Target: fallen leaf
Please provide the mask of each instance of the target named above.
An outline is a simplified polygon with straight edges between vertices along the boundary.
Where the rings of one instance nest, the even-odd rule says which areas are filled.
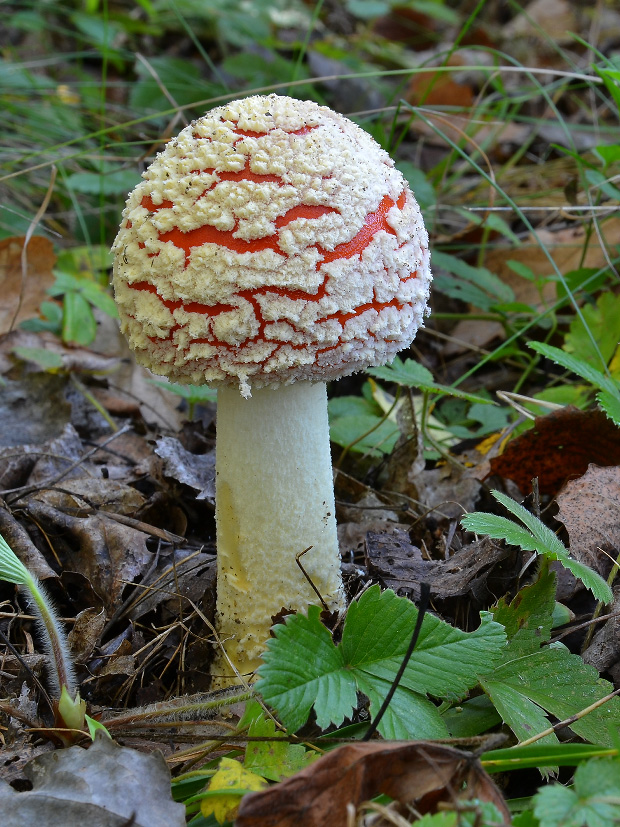
[[[79,664],[85,663],[92,654],[95,647],[99,641],[107,620],[106,611],[89,608],[78,613],[73,626],[68,636],[68,642],[73,661]]]
[[[37,315],[41,302],[49,299],[46,291],[54,282],[52,268],[56,261],[52,242],[41,236],[32,236],[26,248],[26,272],[22,272],[22,253],[25,236],[7,238],[0,241],[0,288],[2,299],[0,306],[0,335],[7,333],[22,321]]]
[[[582,655],[584,661],[597,669],[598,673],[609,672],[613,669],[617,671],[620,660],[620,588],[614,588],[614,603],[606,608],[606,612],[612,615],[594,635],[590,644],[585,650]],[[617,687],[619,683],[614,679],[614,683]],[[612,672],[612,677],[618,677]]]
[[[101,599],[109,614],[113,614],[119,603],[125,586],[144,574],[154,557],[146,547],[147,534],[97,515],[84,518],[74,517],[34,499],[30,499],[25,506],[25,510],[36,523],[44,526],[57,538],[62,538],[64,547],[60,544],[58,552],[67,571],[76,571],[86,576]]]
[[[170,774],[161,753],[146,754],[116,745],[107,735],[98,735],[92,746],[87,750],[77,746],[41,755],[26,765],[24,772],[31,781],[34,789],[26,792],[17,792],[5,781],[0,780],[0,806],[3,827],[22,827],[26,824],[52,825],[57,824],[66,827],[82,827],[86,824],[101,827],[185,827],[185,807],[172,801],[170,790]]]
[[[0,446],[14,447],[28,445],[31,452],[35,452],[35,447],[59,436],[71,418],[71,407],[65,395],[68,379],[64,376],[39,372],[26,374],[17,381],[5,379],[3,383],[0,398]],[[9,488],[21,483],[15,481],[15,475],[19,476],[23,473],[24,461],[20,451],[3,451],[8,460],[13,460],[11,468],[5,464],[4,460],[0,460],[0,477],[3,487]]]
[[[557,517],[566,527],[569,535],[571,555],[590,566],[604,576],[608,575],[620,549],[620,467],[600,467],[591,463],[584,475],[567,483],[557,497],[559,509]]]
[[[518,15],[504,27],[504,36],[509,39],[520,37],[534,38],[548,43],[553,41],[559,44],[571,43],[573,39],[571,32],[578,30],[578,24],[576,14],[568,0],[534,0],[521,10]]]
[[[591,462],[603,466],[620,465],[620,431],[602,411],[596,409],[584,412],[572,407],[567,407],[535,419],[534,426],[509,443],[501,455],[491,460],[491,473],[514,480],[524,495],[531,491],[531,482],[534,477],[538,477],[540,493],[554,496],[565,482],[583,475]]]
[[[193,454],[185,449],[178,439],[171,437],[161,437],[156,444],[155,453],[164,460],[164,474],[184,484],[188,485],[198,491],[196,499],[215,503],[215,451],[205,454]]]
[[[393,530],[388,534],[368,533],[366,540],[366,562],[369,574],[378,580],[381,586],[392,589],[398,594],[408,596],[415,601],[420,598],[420,584],[425,582],[430,585],[432,597],[441,601],[470,594],[474,601],[480,602],[492,597],[486,584],[495,566],[511,554],[509,549],[486,538],[470,544],[453,553],[447,560],[424,560],[421,550],[412,544],[404,531]]]
[[[434,811],[441,800],[454,805],[456,799],[467,800],[474,798],[494,803],[503,817],[502,825],[511,825],[510,817],[501,794],[473,756],[450,747],[423,741],[405,742],[375,742],[351,744],[337,748],[295,775],[264,791],[247,796],[242,801],[234,827],[343,827],[349,823],[347,812],[349,803],[356,807],[382,793],[404,803],[413,804],[420,813]]]

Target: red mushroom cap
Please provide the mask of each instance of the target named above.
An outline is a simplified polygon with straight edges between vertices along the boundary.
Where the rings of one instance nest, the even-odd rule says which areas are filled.
[[[176,382],[238,385],[245,397],[252,387],[285,384],[300,380],[327,381],[389,360],[411,342],[424,317],[430,282],[428,240],[419,208],[407,184],[387,153],[362,129],[338,113],[311,102],[272,95],[242,99],[217,108],[184,129],[151,164],[128,200],[115,244],[114,287],[123,329],[140,363]]]

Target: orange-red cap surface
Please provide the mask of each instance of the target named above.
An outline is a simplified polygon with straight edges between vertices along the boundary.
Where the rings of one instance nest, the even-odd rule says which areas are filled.
[[[343,116],[311,102],[273,95],[246,98],[218,107],[184,129],[155,159],[129,197],[115,243],[114,288],[123,330],[140,363],[176,382],[238,385],[244,397],[254,388],[303,380],[328,381],[388,361],[411,342],[423,320],[430,283],[428,239],[416,200],[388,154],[362,129]]]

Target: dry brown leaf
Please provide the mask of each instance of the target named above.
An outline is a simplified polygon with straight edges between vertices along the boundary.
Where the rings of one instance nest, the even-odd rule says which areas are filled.
[[[410,542],[407,532],[393,529],[390,533],[368,533],[366,540],[366,562],[369,574],[378,580],[383,587],[392,589],[398,594],[408,596],[415,601],[420,598],[420,584],[426,581],[430,586],[433,600],[443,600],[469,595],[472,600],[477,602],[492,599],[494,593],[486,586],[495,566],[511,555],[510,549],[488,538],[469,544],[455,552],[446,560],[429,560],[424,558],[421,551]]]
[[[473,798],[494,803],[503,816],[502,824],[511,825],[510,816],[500,792],[474,757],[450,747],[423,741],[406,742],[375,742],[351,744],[337,748],[295,775],[264,791],[246,796],[241,803],[234,827],[345,827],[347,823],[347,805],[351,803],[355,808],[382,793],[402,803],[414,804],[420,813],[433,811],[441,801],[455,805]]]
[[[504,36],[509,39],[517,37],[524,37],[540,39],[547,41],[554,41],[559,44],[574,42],[571,33],[578,30],[578,22],[573,6],[566,0],[534,0],[525,7],[521,13],[504,27]]]
[[[103,516],[93,516],[82,518],[70,516],[44,503],[30,499],[25,506],[25,510],[36,523],[43,526],[66,545],[66,551],[60,554],[65,569],[82,573],[89,581],[111,615],[118,606],[125,586],[144,574],[154,557],[146,547],[147,534],[107,519]]]
[[[501,455],[490,460],[491,473],[511,479],[518,485],[523,494],[531,492],[531,480],[537,476],[541,493],[555,496],[564,483],[585,473],[591,462],[601,466],[620,465],[620,432],[601,410],[582,411],[570,406],[537,418],[533,427],[509,443]]]
[[[0,306],[0,335],[7,333],[23,320],[36,316],[41,302],[50,299],[46,292],[54,280],[52,269],[56,260],[52,242],[42,236],[32,236],[26,249],[27,257],[27,266],[25,277],[22,271],[22,253],[25,236],[6,238],[0,242],[0,292],[2,299]]]
[[[585,474],[579,478],[568,482],[557,496],[559,511],[557,517],[565,525],[569,535],[571,555],[606,576],[620,551],[620,467],[600,467],[590,463]]]
[[[88,608],[78,613],[74,624],[68,636],[68,641],[74,663],[85,663],[92,654],[105,627],[107,619],[105,611],[93,608]]]
[[[620,588],[616,587],[614,591],[614,600],[611,606],[607,607],[606,612],[612,615],[594,635],[591,643],[582,655],[584,661],[597,669],[599,673],[607,671],[611,672],[617,687],[617,674],[620,663]]]

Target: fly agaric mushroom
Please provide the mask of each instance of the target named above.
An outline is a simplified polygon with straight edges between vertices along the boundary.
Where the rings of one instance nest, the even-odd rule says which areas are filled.
[[[176,382],[217,386],[216,511],[218,576],[216,624],[228,656],[243,675],[257,668],[274,616],[283,610],[303,611],[320,601],[295,560],[298,554],[311,547],[303,559],[304,570],[330,609],[343,607],[327,415],[326,382],[387,361],[411,342],[425,315],[430,281],[428,239],[417,203],[391,158],[366,132],[345,117],[315,103],[273,95],[249,97],[214,109],[185,128],[156,158],[129,197],[115,244],[114,289],[124,332],[140,364]],[[235,677],[221,655],[213,670],[220,687]]]

